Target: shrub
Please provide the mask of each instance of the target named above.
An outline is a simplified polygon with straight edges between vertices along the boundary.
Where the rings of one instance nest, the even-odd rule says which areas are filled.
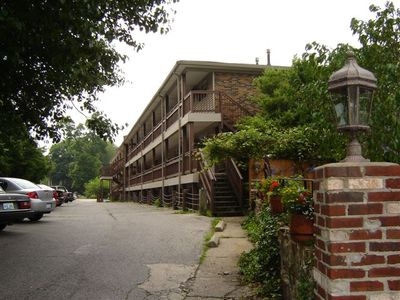
[[[155,207],[162,207],[163,206],[162,202],[159,198],[155,198],[157,199],[154,199],[153,204]]]
[[[281,299],[282,295],[280,273],[280,248],[278,238],[278,233],[279,229],[285,222],[285,215],[272,215],[268,206],[264,205],[260,213],[256,215],[249,216],[243,224],[243,228],[248,232],[250,240],[254,243],[255,247],[248,252],[242,254],[239,260],[239,268],[245,281],[255,283],[259,285],[259,291],[260,295],[269,299]]]
[[[109,190],[108,183],[104,181],[103,182],[101,187],[101,182],[100,178],[96,177],[85,184],[85,189],[84,194],[86,198],[91,199],[96,199],[101,192],[102,188],[103,190],[103,197],[106,198],[109,196]]]

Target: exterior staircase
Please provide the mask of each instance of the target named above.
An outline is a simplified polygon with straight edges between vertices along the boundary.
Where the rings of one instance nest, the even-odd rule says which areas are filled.
[[[238,200],[234,193],[229,181],[226,173],[216,173],[215,175],[216,179],[214,187],[214,209],[215,207],[214,214],[216,216],[242,216],[243,212]]]

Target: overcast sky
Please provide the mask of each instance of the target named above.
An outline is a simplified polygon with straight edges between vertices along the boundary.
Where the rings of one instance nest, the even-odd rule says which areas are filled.
[[[128,128],[121,132],[115,142],[119,146],[130,129],[154,95],[170,71],[178,60],[200,60],[239,63],[255,63],[255,58],[259,57],[259,64],[267,64],[266,48],[271,50],[271,65],[290,66],[294,56],[303,54],[306,44],[315,41],[333,48],[339,43],[348,43],[358,48],[358,44],[350,29],[350,22],[352,17],[363,20],[375,19],[375,15],[369,12],[369,4],[375,4],[383,8],[386,1],[380,0],[225,0],[181,0],[175,7],[177,12],[171,25],[171,30],[167,35],[151,34],[137,36],[138,40],[145,43],[145,48],[138,53],[126,50],[130,59],[123,67],[126,77],[130,82],[119,88],[110,88],[102,95],[98,107],[102,110],[115,122],[120,124],[129,123]],[[394,0],[395,6],[400,8],[400,0]]]

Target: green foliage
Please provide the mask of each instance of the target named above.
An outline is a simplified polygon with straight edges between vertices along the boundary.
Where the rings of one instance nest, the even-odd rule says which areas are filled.
[[[162,207],[163,205],[162,206],[162,202],[159,198],[155,198],[157,199],[154,199],[153,204],[153,206],[158,207]]]
[[[397,85],[400,81],[400,66],[399,62],[400,52],[400,9],[395,7],[392,1],[387,1],[385,7],[381,8],[375,5],[371,5],[369,10],[377,15],[374,20],[363,21],[355,19],[352,20],[351,27],[353,34],[358,35],[362,46],[357,52],[357,59],[360,66],[366,68],[374,73],[378,81],[378,88],[374,97],[374,103],[372,113],[372,123],[370,135],[365,138],[365,142],[367,146],[363,148],[365,156],[374,161],[400,162],[400,90]]]
[[[314,161],[319,162],[334,161],[342,156],[344,147],[344,139],[337,134],[335,126],[326,120],[332,119],[332,110],[327,91],[327,82],[332,67],[326,63],[347,49],[344,45],[332,55],[326,47],[314,43],[307,45],[307,50],[302,59],[294,59],[292,69],[275,69],[269,68],[264,71],[263,75],[255,80],[255,85],[262,95],[253,99],[261,108],[260,114],[241,120],[237,125],[238,131],[234,133],[224,133],[207,140],[204,144],[204,150],[211,162],[218,162],[230,156],[237,161],[246,161],[250,158],[260,158],[266,155],[274,158],[289,159],[296,161]]]
[[[28,135],[25,127],[14,123],[13,126],[0,127],[0,176],[4,176],[24,178],[33,182],[38,183],[46,176],[51,167],[50,163],[44,155],[44,151],[38,147],[37,143]],[[2,116],[3,112],[0,112],[0,117]]]
[[[261,181],[256,183],[255,186],[258,192],[262,193],[264,195],[279,195],[282,187],[284,177],[280,176],[270,176],[263,178]]]
[[[297,177],[284,180],[283,186],[280,191],[281,198],[286,212],[290,214],[300,214],[305,215],[309,219],[314,219],[314,202],[311,191],[305,187],[305,183],[301,177]]]
[[[367,21],[352,19],[351,28],[353,34],[358,35],[362,48],[353,50],[349,45],[339,44],[333,50],[314,41],[306,45],[306,51],[300,58],[294,57],[292,68],[284,69],[269,68],[254,82],[262,95],[254,99],[261,108],[259,115],[242,121],[238,133],[208,140],[205,146],[212,161],[220,161],[222,157],[234,157],[239,161],[252,157],[256,158],[266,155],[276,158],[284,158],[300,161],[308,160],[323,163],[343,159],[347,138],[337,133],[333,115],[333,111],[327,87],[329,76],[344,65],[347,51],[351,49],[355,52],[360,66],[373,71],[378,80],[378,85],[372,117],[371,135],[363,138],[365,156],[374,161],[400,162],[400,90],[398,86],[400,79],[400,66],[398,62],[400,55],[400,10],[394,6],[393,2],[387,2],[384,9],[371,4],[370,11],[376,13],[376,19]],[[248,145],[242,138],[247,137]]]
[[[172,12],[166,7],[177,0],[116,1],[100,0],[72,1],[48,1],[40,0],[27,3],[23,0],[1,1],[0,8],[0,73],[0,110],[3,114],[0,119],[1,127],[11,124],[26,124],[28,131],[40,138],[49,136],[57,142],[60,138],[60,128],[63,121],[71,119],[66,114],[73,100],[79,101],[79,108],[93,115],[88,117],[87,126],[95,131],[101,138],[113,139],[120,126],[111,122],[102,112],[96,112],[95,102],[98,94],[103,91],[105,86],[117,85],[123,82],[123,75],[119,67],[120,63],[125,61],[126,57],[118,53],[115,48],[115,41],[127,44],[137,51],[144,46],[133,38],[136,31],[167,33],[169,29],[169,19]]]
[[[283,184],[283,186],[280,191],[280,194],[282,198],[282,201],[286,207],[289,207],[297,203],[300,193],[306,192],[303,181],[302,182],[299,177],[299,180],[295,179],[287,179]]]
[[[332,54],[327,48],[316,43],[306,45],[307,52],[303,54],[302,59],[294,58],[292,68],[277,72],[272,69],[266,69],[262,77],[255,81],[257,88],[261,91],[265,91],[269,81],[277,82],[275,93],[270,92],[267,96],[267,104],[261,105],[262,109],[258,118],[263,118],[266,124],[276,129],[275,142],[270,145],[266,153],[275,158],[285,158],[297,161],[332,161],[341,156],[343,141],[337,134],[334,124],[326,121],[332,119],[332,110],[327,91],[327,81],[331,72],[332,65],[328,64],[338,53],[342,53],[347,47],[343,45]],[[281,81],[276,80],[277,74],[281,75]]]
[[[261,158],[270,144],[274,142],[275,138],[274,136],[276,132],[275,128],[260,123],[263,122],[256,118],[250,118],[245,121],[237,125],[238,131],[234,133],[230,132],[219,133],[215,137],[209,138],[203,141],[203,146],[202,150],[208,162],[212,165],[223,161],[228,158],[233,158],[238,163],[242,165],[247,165],[248,160],[251,158]],[[254,124],[258,124],[255,127]]]
[[[99,177],[89,180],[84,186],[84,194],[86,198],[91,199],[97,199],[98,195],[100,195],[101,191],[103,191],[103,195],[106,199],[108,197],[109,191],[108,182],[104,181],[102,182]]]
[[[313,276],[309,276],[312,274],[313,265],[314,267],[313,259],[309,259],[311,260],[305,262],[305,264],[301,270],[301,275],[300,273],[299,280],[300,278],[297,288],[297,294],[298,300],[305,300],[314,299],[314,294],[315,282]]]
[[[242,254],[239,260],[239,267],[245,281],[259,284],[259,290],[260,294],[268,299],[282,299],[280,272],[280,248],[278,238],[278,229],[285,223],[284,215],[272,215],[268,206],[266,204],[258,215],[249,216],[243,224],[243,228],[248,232],[250,240],[254,243],[255,247],[248,252]]]
[[[64,185],[69,189],[83,194],[85,183],[98,176],[102,166],[108,164],[114,154],[116,149],[114,145],[105,141],[93,133],[85,131],[84,126],[79,125],[75,128],[71,123],[65,134],[66,138],[61,142],[52,146],[48,154],[49,159],[52,163],[52,170],[50,174],[51,181],[55,184],[60,184]]]

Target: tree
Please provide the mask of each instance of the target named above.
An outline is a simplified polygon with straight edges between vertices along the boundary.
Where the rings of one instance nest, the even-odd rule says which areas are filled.
[[[85,189],[84,194],[86,198],[91,198],[89,199],[97,198],[98,196],[101,192],[103,193],[103,197],[105,198],[109,197],[109,189],[108,182],[104,181],[102,182],[99,177],[96,177],[85,184]]]
[[[360,42],[362,46],[359,50],[358,61],[361,66],[368,69],[374,73],[378,80],[378,88],[374,97],[374,102],[372,114],[372,120],[371,133],[366,142],[367,146],[365,149],[366,155],[374,161],[400,162],[400,91],[399,87],[400,77],[400,9],[395,7],[393,2],[387,2],[383,9],[375,5],[370,5],[370,11],[376,14],[375,20],[364,21],[353,19],[351,23],[351,27],[353,34],[358,34]]]
[[[112,144],[103,140],[92,132],[88,132],[83,125],[79,124],[76,128],[70,124],[69,129],[66,133],[66,138],[61,142],[52,146],[48,155],[53,167],[49,177],[54,184],[60,184],[64,185],[69,189],[82,193],[84,192],[84,187],[87,182],[98,176],[101,167],[108,164],[110,160],[115,153],[116,147]]]
[[[118,85],[124,81],[118,64],[127,58],[116,51],[114,41],[125,43],[137,50],[141,49],[143,45],[135,40],[134,33],[138,31],[166,33],[169,29],[170,11],[164,6],[179,0],[144,0],[122,1],[95,0],[77,1],[48,1],[42,0],[29,2],[22,0],[5,0],[0,3],[0,75],[2,79],[0,83],[0,123],[3,127],[9,124],[25,124],[28,131],[37,138],[51,137],[54,141],[60,141],[60,128],[65,120],[69,119],[65,112],[77,102],[80,109],[93,115],[87,120],[87,126],[102,138],[112,140],[120,129],[119,125],[113,123],[103,112],[97,111],[95,104],[98,93],[103,91],[105,85]]]
[[[239,131],[222,140],[219,136],[206,141],[204,149],[210,160],[219,160],[227,156],[233,157],[241,155],[246,159],[249,154],[259,157],[268,154],[277,158],[288,158],[296,161],[309,160],[318,162],[337,161],[344,157],[346,137],[337,133],[332,114],[331,101],[328,94],[327,83],[330,75],[343,66],[348,49],[354,50],[360,65],[374,72],[378,79],[378,87],[373,114],[372,135],[363,138],[366,156],[376,161],[400,162],[400,91],[397,86],[400,81],[400,10],[395,8],[392,2],[387,2],[384,10],[372,4],[369,9],[376,14],[376,19],[365,22],[353,19],[350,26],[354,34],[358,34],[362,46],[359,50],[340,43],[332,50],[315,42],[306,45],[306,51],[301,58],[295,57],[291,68],[280,70],[266,69],[263,75],[254,81],[262,95],[254,100],[261,108],[259,116],[242,120],[238,126]],[[240,146],[234,156],[228,145],[240,145],[242,139],[246,134],[250,137],[247,141],[253,145],[242,152]],[[258,143],[253,137],[255,131],[263,134]]]
[[[44,155],[44,151],[38,147],[37,143],[29,136],[27,131],[23,124],[14,124],[7,126],[0,127],[0,176],[4,176],[25,178],[29,180],[37,183],[46,176],[50,168],[50,163]],[[0,111],[0,117],[2,114]]]
[[[329,97],[327,91],[327,82],[331,69],[336,66],[327,62],[334,62],[334,58],[344,53],[347,46],[343,45],[332,53],[327,48],[316,43],[307,45],[307,51],[301,59],[294,58],[292,68],[282,69],[267,68],[262,75],[255,80],[254,84],[260,93],[253,99],[260,109],[258,115],[241,120],[237,125],[238,131],[234,133],[224,133],[205,141],[203,151],[210,162],[217,162],[229,157],[241,162],[247,162],[249,158],[260,158],[266,156],[274,158],[289,159],[296,161],[306,161],[322,162],[331,161],[340,157],[343,147],[343,140],[338,136],[332,123],[325,121],[330,118],[331,112]]]

